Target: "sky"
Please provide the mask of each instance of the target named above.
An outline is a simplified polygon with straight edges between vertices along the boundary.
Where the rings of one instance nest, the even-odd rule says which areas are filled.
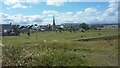
[[[0,16],[1,18],[0,22],[3,24],[7,24],[11,23],[15,24],[24,25],[36,24],[43,25],[52,24],[52,17],[55,16],[56,24],[71,23],[82,23],[84,22],[90,24],[99,23],[97,24],[108,23],[118,23],[118,5],[117,0],[106,0],[102,1],[102,0],[100,2],[94,1],[90,1],[84,0],[84,2],[77,0],[55,0],[48,0],[44,1],[34,0],[35,1],[31,0],[2,0],[4,1],[0,1]]]

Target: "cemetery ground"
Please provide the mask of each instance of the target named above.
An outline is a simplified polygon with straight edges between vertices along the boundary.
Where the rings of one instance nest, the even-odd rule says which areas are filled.
[[[67,31],[65,32],[41,32],[31,33],[31,36],[28,38],[27,34],[22,34],[19,36],[3,36],[2,38],[2,42],[4,45],[2,48],[3,55],[2,64],[4,66],[114,66],[118,65],[118,31],[116,30],[87,30],[89,31],[82,32],[78,31],[76,32],[72,32],[72,33]],[[94,37],[109,36],[114,36],[117,35],[116,38],[104,40],[97,40],[91,41],[93,40],[85,41],[75,41],[72,39],[90,38]]]

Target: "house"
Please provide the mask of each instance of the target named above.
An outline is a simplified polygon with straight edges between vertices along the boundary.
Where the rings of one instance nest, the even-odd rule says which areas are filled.
[[[66,23],[62,24],[63,27],[67,29],[80,29],[80,23]]]
[[[94,24],[90,25],[91,28],[100,29],[118,29],[118,24],[113,24],[115,23],[111,24]]]
[[[31,29],[33,30],[31,31],[40,31],[40,26],[37,25],[33,25]]]
[[[118,29],[118,24],[104,24],[104,26],[100,29]]]
[[[9,24],[0,24],[0,26],[2,30],[2,32],[5,32],[3,33],[8,32],[12,30],[12,26]]]
[[[63,30],[64,28],[64,26],[62,25],[57,25],[55,26],[56,30]]]
[[[15,25],[7,24],[0,24],[1,31],[0,29],[1,33],[1,35],[4,36],[15,36],[19,35],[18,29],[19,25]]]
[[[51,31],[52,29],[50,25],[40,25],[40,31]]]

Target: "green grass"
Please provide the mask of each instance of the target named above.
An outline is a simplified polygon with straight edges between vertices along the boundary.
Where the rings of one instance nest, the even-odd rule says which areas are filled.
[[[73,39],[87,38],[94,37],[105,36],[118,35],[118,31],[116,30],[92,30],[90,31],[85,31],[84,33],[80,32],[79,31],[75,33],[65,32],[60,33],[58,32],[43,32],[31,33],[31,38],[30,36],[29,40],[27,34],[22,34],[19,36],[4,36],[3,39],[3,44],[5,45],[3,48],[3,66],[41,66],[47,66],[45,65],[54,66],[75,66],[110,66],[108,65],[112,66],[119,65],[117,64],[118,56],[118,42],[116,37],[116,39],[108,40],[86,41],[88,42],[82,41],[73,41]],[[100,33],[101,35],[98,34]],[[82,36],[84,37],[81,37]]]

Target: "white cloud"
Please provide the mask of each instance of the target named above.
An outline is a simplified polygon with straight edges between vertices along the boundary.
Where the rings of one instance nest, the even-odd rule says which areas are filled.
[[[6,5],[13,5],[20,2],[20,0],[5,0],[4,3]]]
[[[72,15],[74,13],[72,12],[66,12],[67,15]]]
[[[78,15],[82,15],[83,13],[83,11],[80,11],[75,13]]]
[[[43,20],[41,24],[42,25],[52,24],[52,18],[47,18],[43,19]]]
[[[11,7],[14,8],[30,8],[27,6],[23,5],[19,3],[16,4]]]
[[[33,4],[39,4],[40,2],[44,2],[44,0],[21,0],[22,3],[26,3]]]
[[[111,0],[109,3],[109,4],[108,8],[104,11],[103,15],[104,19],[104,21],[111,23],[118,23],[118,3],[113,0]]]
[[[87,8],[83,11],[80,11],[75,13],[71,12],[67,12],[63,13],[52,10],[45,11],[47,10],[43,11],[43,14],[52,15],[50,16],[54,15],[56,19],[57,24],[66,23],[78,23],[91,21],[88,19],[88,21],[84,21],[86,20],[86,17],[91,18],[92,16],[95,17],[95,16],[100,14],[100,12],[95,9],[97,8]],[[52,17],[51,16],[51,18],[52,18]]]
[[[28,0],[27,1],[21,0],[4,0],[4,2],[3,0],[4,4],[10,6],[5,9],[10,9],[12,5],[12,8],[31,8],[31,6],[26,6],[21,4],[28,1]],[[31,1],[30,3],[32,3]],[[35,0],[35,1],[36,1],[37,0]]]
[[[0,13],[0,24],[2,24],[2,13]]]
[[[108,7],[111,8],[118,8],[118,3],[114,2],[108,2],[110,3]]]
[[[65,3],[63,2],[110,2],[108,1],[113,2],[118,2],[120,0],[91,0],[93,1],[89,0],[2,0],[0,1],[4,2],[5,5],[14,5],[18,3],[26,3],[33,4],[37,4],[41,2],[46,2],[47,5],[60,6],[61,6]]]
[[[104,11],[106,12],[103,13],[104,16],[112,16],[116,15],[116,12],[118,12],[118,3],[117,2],[113,2],[116,0],[111,0],[109,3],[108,9]]]
[[[57,11],[51,10],[45,10],[41,13],[43,14],[54,15],[58,13]]]
[[[88,8],[84,10],[86,11],[85,12],[89,13],[93,13],[97,11],[95,8]]]
[[[68,0],[47,0],[46,3],[48,5],[52,5],[59,6],[64,5],[62,4]]]
[[[5,8],[9,10],[10,8],[9,7]]]
[[[9,24],[10,22],[14,24],[33,24],[34,23],[41,24],[41,23],[44,18],[43,17],[39,15],[25,16],[24,16],[20,14],[14,15],[10,15],[2,13],[0,13],[1,18],[2,16],[2,20],[3,22],[1,23],[5,24]]]
[[[114,8],[108,8],[104,13],[103,15],[106,16],[112,16],[116,15],[116,9]]]
[[[13,5],[17,3],[24,3],[27,2],[25,3],[37,4],[41,1],[39,0],[3,0],[2,3],[3,1],[5,5]]]
[[[99,12],[95,9],[97,8],[89,8],[85,9],[84,13],[87,15],[99,14]]]
[[[24,2],[35,4],[37,4],[41,2],[46,2],[47,5],[52,5],[59,6],[63,5],[64,2],[110,2],[108,1],[113,2],[118,2],[120,0],[0,0],[0,2],[4,2],[5,5],[14,5],[14,4],[23,2],[26,3]]]
[[[87,8],[83,11],[80,11],[76,12],[76,15],[81,17],[88,16],[93,16],[101,14],[102,13],[96,10],[98,9],[94,8]]]
[[[109,2],[118,2],[120,0],[109,0]]]

